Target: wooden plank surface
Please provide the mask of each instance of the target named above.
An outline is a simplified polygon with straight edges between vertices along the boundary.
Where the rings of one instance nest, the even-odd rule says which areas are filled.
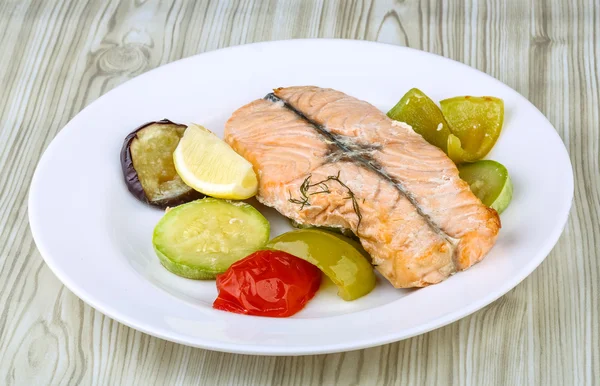
[[[565,385],[599,384],[600,376],[600,95],[600,3],[596,0],[530,0],[390,1],[329,0],[309,1],[55,0],[0,0],[0,345],[0,385],[226,384],[261,385],[349,384],[506,385],[520,384]],[[27,219],[27,192],[37,161],[54,136],[80,110],[113,87],[145,71],[180,58],[223,47],[251,42],[304,37],[337,37],[374,40],[413,47],[456,59],[498,78],[530,99],[552,122],[569,149],[576,177],[575,202],[564,234],[546,261],[517,288],[481,311],[441,329],[394,344],[340,354],[299,357],[256,357],[212,352],[171,343],[137,332],[98,313],[67,290],[45,265],[33,242]]]

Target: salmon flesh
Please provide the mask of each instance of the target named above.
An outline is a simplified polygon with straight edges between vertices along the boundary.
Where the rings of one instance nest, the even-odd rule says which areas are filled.
[[[278,88],[263,99],[256,100],[236,110],[226,124],[225,140],[237,152],[251,162],[259,178],[258,200],[298,223],[316,226],[345,228],[353,231],[371,256],[376,269],[397,288],[421,287],[440,282],[456,272],[467,268],[480,261],[494,245],[501,225],[497,212],[485,206],[471,191],[467,183],[460,179],[455,165],[441,150],[428,143],[407,124],[391,120],[373,105],[335,90],[309,86]]]

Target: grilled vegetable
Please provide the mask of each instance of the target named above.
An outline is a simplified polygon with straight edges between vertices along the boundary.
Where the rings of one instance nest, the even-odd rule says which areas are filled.
[[[457,164],[476,161],[481,159],[491,150],[499,136],[503,125],[504,105],[502,99],[486,96],[482,97],[462,96],[446,99],[440,102],[441,109],[419,89],[413,88],[406,93],[402,98],[387,114],[392,119],[407,123],[429,143],[441,149]]]
[[[212,198],[206,198],[181,205],[167,212],[156,226],[153,235],[153,246],[162,264],[170,271],[180,276],[192,279],[212,279],[218,274],[226,271],[231,264],[263,247],[269,238],[270,225],[263,215],[249,204]]]
[[[356,247],[356,242],[341,235],[315,229],[302,229],[282,234],[266,244],[268,248],[284,251],[314,264],[338,286],[338,295],[345,300],[354,300],[367,294],[375,287],[376,279],[372,266],[363,254],[364,250]]]
[[[461,178],[467,182],[475,195],[486,205],[494,209],[501,214],[508,206],[512,198],[513,190],[513,186],[507,170],[503,165],[495,161],[489,160],[484,160],[459,166],[459,174]]]
[[[429,143],[447,152],[448,137],[451,133],[450,128],[439,107],[425,94],[417,88],[413,88],[406,93],[401,99],[387,114],[393,120],[404,122],[412,126],[413,130],[421,135]]]
[[[340,234],[357,242],[358,242],[359,238],[349,229],[345,228],[329,227],[319,227],[307,224],[303,224],[299,223],[292,219],[289,219],[290,223],[292,227],[299,229],[318,229]]]
[[[287,317],[299,312],[316,293],[321,283],[321,273],[317,267],[302,259],[281,251],[262,250],[254,253],[232,265],[225,273],[218,276],[216,281],[218,296],[213,304],[213,308],[225,311],[250,315],[274,317]]]
[[[502,99],[487,96],[481,97],[461,96],[443,100],[439,103],[443,114],[449,123],[452,134],[448,137],[447,154],[457,164],[479,160],[489,153],[499,137],[503,125],[504,111],[504,104]]]
[[[186,129],[185,125],[177,124],[165,119],[160,121],[147,123],[136,129],[125,138],[121,151],[120,158],[124,178],[129,191],[139,200],[150,205],[162,208],[179,205],[202,197],[203,195],[185,184],[176,171],[173,160],[173,153]]]

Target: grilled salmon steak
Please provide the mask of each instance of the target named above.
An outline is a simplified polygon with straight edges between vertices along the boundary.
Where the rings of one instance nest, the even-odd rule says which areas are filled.
[[[379,271],[397,288],[421,287],[440,282],[455,272],[463,270],[480,261],[495,243],[501,222],[496,211],[483,205],[459,176],[456,166],[441,150],[429,144],[408,125],[392,120],[372,105],[335,90],[309,86],[278,88],[263,99],[254,101],[238,109],[226,124],[225,139],[238,153],[251,162],[259,178],[258,200],[301,224],[351,229],[358,237]]]

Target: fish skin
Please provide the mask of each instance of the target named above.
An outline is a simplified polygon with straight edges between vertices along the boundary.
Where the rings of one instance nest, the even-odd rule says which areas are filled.
[[[355,232],[379,271],[397,288],[421,287],[440,282],[458,270],[464,269],[480,260],[491,247],[481,241],[487,231],[493,246],[499,225],[499,219],[494,233],[494,213],[488,212],[491,225],[482,229],[481,221],[478,217],[463,229],[445,222],[435,223],[436,219],[445,217],[434,206],[446,203],[444,196],[449,188],[444,185],[452,185],[467,203],[468,214],[481,215],[480,203],[472,203],[473,196],[465,182],[461,187],[456,168],[442,152],[427,143],[410,129],[392,121],[382,113],[378,114],[362,102],[337,91],[312,87],[294,87],[275,90],[275,94],[338,137],[347,139],[352,148],[369,148],[364,152],[382,167],[384,172],[397,179],[404,189],[418,187],[406,195],[395,185],[365,163],[333,156],[337,152],[335,143],[315,129],[314,125],[301,118],[282,103],[262,99],[250,103],[237,110],[225,125],[225,141],[252,164],[259,178],[258,200],[265,205],[273,207],[285,216],[303,224],[347,228]],[[360,209],[360,219],[348,195],[348,190],[335,180],[327,181],[328,193],[309,195],[308,206],[289,201],[302,199],[301,187],[308,177],[313,184],[339,174],[339,178],[353,193]],[[346,110],[346,118],[339,116],[344,104],[357,108],[356,113],[368,112],[360,118]],[[411,161],[415,166],[406,170],[397,170],[397,158]],[[431,193],[437,189],[444,193],[422,199],[415,194],[424,191]],[[314,185],[307,193],[316,193],[320,188]],[[384,162],[394,166],[386,170]],[[416,180],[408,183],[400,178]],[[437,169],[430,167],[439,161]],[[420,157],[428,158],[426,163]]]

